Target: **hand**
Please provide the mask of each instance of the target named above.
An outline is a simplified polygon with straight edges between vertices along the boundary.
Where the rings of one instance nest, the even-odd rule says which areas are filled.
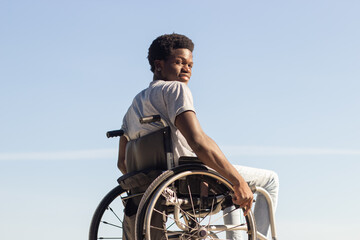
[[[237,185],[233,185],[234,189],[233,203],[240,206],[244,211],[244,216],[248,214],[251,209],[253,201],[253,194],[246,182],[245,183]]]

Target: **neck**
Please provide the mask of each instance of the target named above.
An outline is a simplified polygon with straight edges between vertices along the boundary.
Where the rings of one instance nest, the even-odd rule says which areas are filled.
[[[160,80],[164,80],[163,77],[158,75],[159,74],[154,73],[153,77],[153,81]]]

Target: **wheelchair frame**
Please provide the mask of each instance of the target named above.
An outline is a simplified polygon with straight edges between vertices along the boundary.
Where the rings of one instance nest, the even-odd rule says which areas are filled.
[[[175,167],[172,151],[170,132],[164,131],[165,144],[164,149],[165,151],[168,169],[159,176],[150,184],[145,192],[133,194],[130,193],[130,189],[121,185],[122,181],[129,179],[138,173],[129,173],[124,175],[117,180],[121,184],[116,187],[105,196],[98,206],[93,216],[89,231],[89,240],[102,239],[122,239],[122,237],[98,236],[98,232],[101,224],[115,227],[116,229],[123,228],[123,222],[121,218],[110,205],[118,198],[119,198],[124,206],[128,200],[136,197],[141,198],[136,214],[135,225],[135,240],[151,239],[151,222],[152,216],[157,214],[161,216],[162,213],[156,213],[155,205],[157,200],[164,202],[164,192],[169,191],[169,186],[175,182],[192,175],[210,176],[218,180],[223,185],[230,190],[232,189],[231,183],[214,171],[199,163],[186,164]],[[179,232],[173,232],[165,239],[174,239],[170,237],[176,235],[177,239],[218,239],[215,233],[228,230],[240,230],[247,231],[248,239],[254,240],[258,239],[262,240],[277,239],[275,223],[274,208],[269,193],[263,188],[252,186],[251,188],[254,193],[261,194],[265,197],[268,203],[270,220],[271,237],[269,238],[256,231],[256,225],[252,211],[245,217],[246,223],[240,226],[228,225],[208,225],[212,229],[207,229],[199,225],[195,230],[188,228],[184,222],[199,217],[203,216],[207,217],[206,213],[200,213],[197,215],[193,209],[194,214],[190,214],[179,207],[183,204],[189,204],[189,200],[194,201],[192,196],[190,199],[181,199],[171,196],[171,191],[165,199],[165,204],[174,209],[173,216],[174,224],[182,231],[191,232],[191,236],[182,234]],[[164,126],[168,125],[164,122],[158,114],[150,117],[141,118],[140,122],[144,124],[161,121]],[[110,212],[120,224],[116,224],[103,220],[106,209]],[[121,130],[116,130],[107,132],[107,137],[120,137],[125,133]],[[222,207],[220,203],[216,203],[215,214],[221,211]],[[166,219],[171,218],[166,214]],[[219,197],[220,201],[225,201]],[[190,203],[194,206],[194,202]],[[142,173],[145,171],[138,171]]]

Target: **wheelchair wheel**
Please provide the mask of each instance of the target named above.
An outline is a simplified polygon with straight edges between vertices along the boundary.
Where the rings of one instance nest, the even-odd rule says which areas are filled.
[[[124,202],[127,196],[127,192],[122,189],[119,185],[107,194],[102,200],[98,206],[93,216],[90,227],[89,232],[89,240],[108,239],[123,239],[123,228],[122,223],[124,215]]]
[[[145,193],[140,203],[136,218],[136,240],[149,240],[172,239],[184,240],[205,239],[228,239],[226,236],[228,231],[240,231],[244,235],[244,239],[252,240],[256,240],[256,228],[253,216],[251,211],[240,223],[233,225],[229,225],[225,224],[222,210],[229,207],[233,207],[232,196],[233,188],[229,181],[222,177],[217,173],[203,166],[197,167],[188,167],[182,166],[172,170],[166,171],[155,180],[149,187]]]

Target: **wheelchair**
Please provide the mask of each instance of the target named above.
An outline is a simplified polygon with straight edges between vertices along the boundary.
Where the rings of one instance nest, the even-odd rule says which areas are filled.
[[[181,157],[175,165],[172,152],[170,129],[159,115],[139,119],[141,123],[146,124],[161,122],[165,126],[159,130],[137,139],[128,142],[126,151],[129,158],[142,159],[139,166],[130,166],[131,171],[118,179],[119,184],[104,197],[96,209],[91,222],[89,232],[89,240],[106,239],[114,239],[159,240],[163,239],[182,240],[193,240],[198,239],[205,240],[226,239],[226,231],[242,231],[243,239],[254,240],[258,239],[267,240],[266,236],[256,231],[256,225],[252,210],[246,216],[242,216],[240,222],[235,225],[226,224],[225,216],[238,209],[232,202],[233,187],[229,181],[193,157]],[[276,239],[276,231],[273,210],[270,196],[263,188],[251,187],[253,192],[262,194],[268,199],[271,222],[271,239]],[[123,130],[107,131],[107,137],[118,137],[124,134]],[[222,211],[226,208],[233,209],[225,215]],[[131,163],[139,164],[139,161],[131,161]]]

